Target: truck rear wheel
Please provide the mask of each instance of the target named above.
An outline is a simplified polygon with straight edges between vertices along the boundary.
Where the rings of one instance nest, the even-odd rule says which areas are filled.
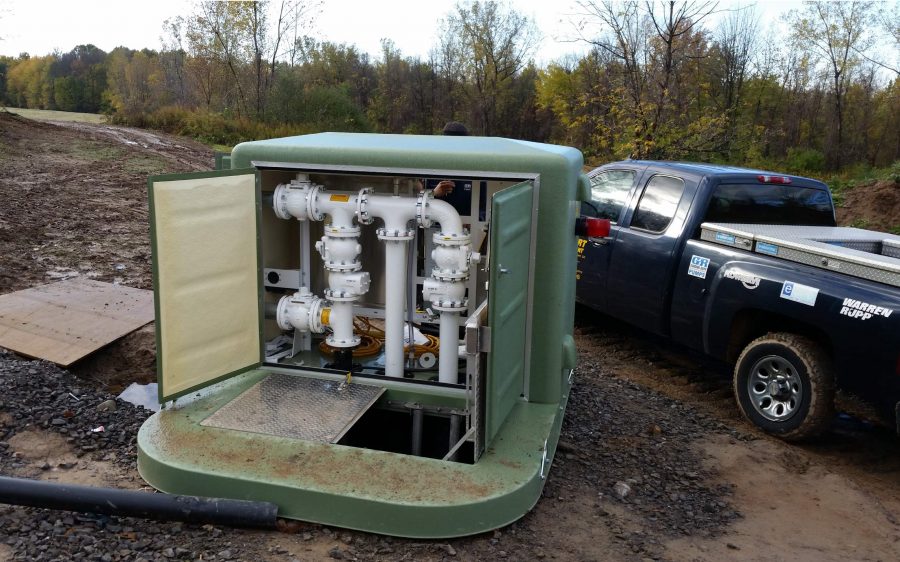
[[[734,391],[737,402],[744,416],[761,429],[786,440],[796,441],[816,435],[827,429],[833,417],[834,399],[834,377],[829,356],[822,347],[811,339],[791,333],[771,333],[750,342],[744,349],[737,361],[734,372]]]

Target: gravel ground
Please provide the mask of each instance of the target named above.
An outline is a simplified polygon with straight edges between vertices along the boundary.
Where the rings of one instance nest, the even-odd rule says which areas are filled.
[[[715,433],[727,434],[732,440],[748,440],[752,438],[726,426],[691,407],[668,398],[634,383],[614,377],[604,366],[602,356],[582,352],[578,369],[581,381],[572,392],[554,468],[560,478],[550,482],[583,480],[598,498],[598,512],[616,539],[632,552],[655,556],[660,555],[659,545],[673,535],[716,536],[741,514],[729,502],[730,487],[716,482],[716,474],[703,467],[702,459],[691,445]],[[624,507],[624,516],[608,517]],[[626,521],[639,523],[630,531]]]
[[[542,557],[570,559],[563,536],[548,536],[541,530],[558,505],[579,504],[595,523],[590,533],[607,535],[617,558],[659,558],[664,540],[681,535],[713,536],[739,515],[729,503],[729,487],[718,483],[689,444],[713,432],[726,433],[737,439],[747,438],[686,406],[605,373],[598,357],[584,357],[579,368],[580,378],[572,394],[557,456],[542,500],[532,513],[505,529],[485,535],[446,542],[415,542],[341,531],[299,523],[286,523],[289,542],[312,545],[330,558],[371,560],[468,558],[502,558],[524,560]],[[151,412],[123,402],[54,365],[0,353],[0,474],[39,478],[53,475],[64,481],[71,470],[115,473],[114,485],[137,488],[142,484],[134,471],[136,431]],[[14,560],[243,560],[263,556],[279,560],[292,560],[291,547],[271,547],[263,533],[187,524],[150,522],[128,518],[83,515],[31,508],[0,507],[0,542],[9,546]],[[16,435],[31,432],[61,437],[76,459],[57,463],[16,450]]]
[[[51,474],[63,476],[79,466],[88,471],[103,469],[126,473],[134,471],[136,459],[136,434],[141,424],[152,412],[121,401],[47,362],[23,360],[5,352],[0,352],[0,414],[6,413],[0,420],[0,474],[36,478]],[[186,525],[175,523],[157,523],[129,518],[86,515],[31,508],[0,507],[0,542],[11,547],[15,560],[167,560],[171,559],[238,560],[245,551],[238,545],[223,539],[223,530],[212,526]],[[19,451],[9,441],[22,432],[41,432],[62,437],[76,459],[51,464],[45,460],[33,458],[28,451]],[[62,451],[54,451],[51,456],[57,457]]]

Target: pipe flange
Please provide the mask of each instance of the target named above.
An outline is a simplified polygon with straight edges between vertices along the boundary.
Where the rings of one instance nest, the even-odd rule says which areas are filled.
[[[338,226],[328,225],[324,227],[324,235],[331,238],[352,238],[359,237],[361,231],[358,226],[351,226],[347,227],[343,226]]]
[[[457,281],[469,278],[469,270],[442,270],[435,268],[433,268],[431,277],[440,281]]]
[[[291,300],[291,296],[284,296],[279,299],[276,309],[276,323],[280,329],[285,331],[293,329],[293,327],[288,320],[287,308],[289,307]]]
[[[370,214],[368,206],[369,203],[368,196],[375,191],[374,188],[368,187],[360,189],[357,199],[357,220],[359,224],[368,225],[372,224],[374,221],[374,217]]]
[[[428,214],[428,209],[430,201],[433,199],[433,190],[426,190],[421,192],[417,199],[416,206],[416,214],[418,222],[423,228],[430,228],[434,222]]]
[[[322,263],[325,270],[333,272],[353,272],[361,270],[362,266],[361,262],[344,262],[326,261]]]
[[[322,299],[316,298],[310,307],[308,319],[310,332],[318,334],[325,332],[325,327],[322,321],[322,311],[326,302]]]
[[[339,340],[334,338],[333,334],[326,337],[326,342],[329,346],[337,348],[349,348],[358,346],[361,342],[361,338],[354,335],[351,339],[347,340]]]
[[[292,218],[291,214],[288,212],[286,203],[289,186],[286,184],[279,184],[276,188],[273,194],[273,211],[278,218],[286,220]]]
[[[435,245],[449,247],[456,247],[469,244],[471,240],[469,233],[465,230],[462,234],[438,232],[433,234],[432,240]]]
[[[343,291],[336,291],[329,289],[325,289],[324,294],[326,298],[330,301],[335,302],[352,302],[357,301],[360,295],[354,293]]]
[[[415,235],[415,230],[388,230],[384,228],[379,228],[376,232],[378,239],[384,241],[409,241],[413,239]]]
[[[457,312],[464,311],[467,307],[467,299],[462,301],[438,301],[436,302],[432,301],[432,308],[441,312]]]
[[[312,184],[309,188],[307,196],[307,215],[311,220],[318,221],[324,220],[325,214],[318,209],[318,198],[320,193],[326,191],[323,185]]]

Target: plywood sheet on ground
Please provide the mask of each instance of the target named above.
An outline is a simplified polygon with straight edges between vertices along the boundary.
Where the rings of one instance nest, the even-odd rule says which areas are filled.
[[[44,359],[65,367],[106,345],[152,321],[154,317],[153,292],[85,279],[71,279],[0,296],[0,346],[26,356]]]

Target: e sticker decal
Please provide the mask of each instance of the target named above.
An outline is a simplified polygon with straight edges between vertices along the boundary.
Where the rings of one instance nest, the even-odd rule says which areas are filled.
[[[780,297],[784,299],[796,302],[809,306],[815,305],[819,289],[814,287],[788,281],[784,281]]]
[[[688,270],[688,275],[696,277],[704,280],[706,277],[710,261],[709,259],[701,256],[693,255]]]

